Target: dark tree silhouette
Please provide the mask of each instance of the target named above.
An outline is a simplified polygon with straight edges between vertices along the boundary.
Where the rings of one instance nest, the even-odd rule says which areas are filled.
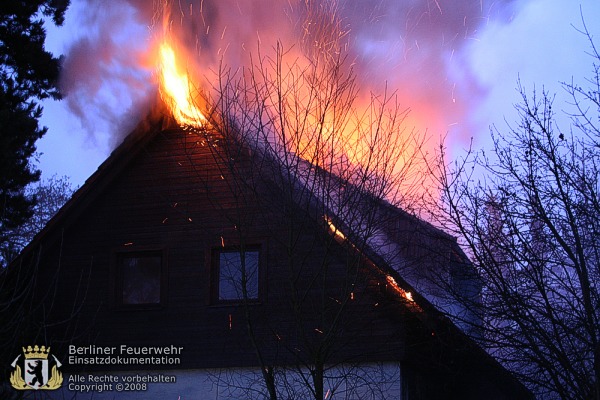
[[[493,152],[471,153],[449,171],[443,157],[438,165],[441,176],[443,208],[438,220],[462,239],[482,277],[483,325],[477,338],[495,356],[532,388],[541,398],[582,399],[600,399],[600,128],[598,124],[600,108],[600,55],[584,25],[583,33],[589,38],[593,70],[584,87],[572,82],[562,84],[570,103],[558,108],[576,110],[568,114],[571,126],[562,126],[554,104],[555,97],[545,91],[529,93],[519,82],[522,101],[516,106],[521,122],[504,132],[493,128]]]
[[[35,0],[33,1],[3,1],[0,5],[0,242],[5,242],[5,231],[21,226],[31,215],[35,199],[26,195],[25,190],[27,185],[38,180],[41,173],[31,165],[30,160],[36,149],[35,142],[46,133],[46,128],[40,127],[38,121],[42,113],[42,108],[37,102],[43,99],[60,97],[57,86],[59,71],[59,60],[44,49],[45,33],[42,16],[51,17],[55,24],[62,24],[69,0]]]
[[[59,177],[55,175],[48,179],[29,186],[24,192],[27,197],[35,199],[35,204],[32,209],[32,215],[26,222],[19,226],[11,229],[7,229],[4,234],[4,239],[0,245],[0,265],[7,265],[34,237],[39,232],[43,229],[46,224],[67,201],[71,196],[74,190],[71,185],[69,178],[65,176]]]

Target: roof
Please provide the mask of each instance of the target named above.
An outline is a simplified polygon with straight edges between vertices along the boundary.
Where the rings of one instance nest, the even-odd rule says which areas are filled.
[[[487,353],[477,345],[432,303],[432,299],[423,293],[424,288],[420,286],[418,280],[412,280],[404,267],[408,260],[401,253],[395,254],[390,249],[394,246],[402,246],[403,236],[395,236],[392,227],[382,224],[373,235],[366,239],[355,233],[357,226],[353,226],[354,220],[343,216],[346,211],[335,199],[343,195],[338,191],[318,190],[327,195],[299,196],[307,191],[307,183],[303,171],[310,170],[320,172],[320,184],[341,183],[340,179],[331,173],[300,160],[301,167],[296,175],[274,174],[269,179],[277,186],[290,185],[297,194],[296,201],[306,203],[313,218],[325,218],[331,233],[342,232],[335,237],[342,246],[362,257],[373,275],[390,289],[387,293],[392,300],[407,308],[432,332],[462,354],[468,354],[471,360],[494,372],[497,380],[524,393],[523,397],[528,397],[526,389],[521,385]],[[86,208],[127,166],[158,133],[180,128],[162,106],[158,103],[148,115],[122,142],[74,194],[71,198],[34,238],[11,264],[16,264],[43,243],[47,247],[59,239],[58,229],[63,229],[78,218]],[[382,221],[400,221],[403,226],[414,227],[413,232],[420,232],[422,238],[427,237],[431,240],[429,247],[444,245],[455,254],[459,262],[468,264],[468,260],[452,236],[381,199],[362,192],[359,202],[366,207],[374,207]],[[265,154],[260,160],[277,166],[279,172],[283,166],[271,155]],[[255,148],[250,151],[260,151]]]
[[[19,263],[22,258],[34,249],[43,241],[51,236],[58,226],[63,226],[76,217],[86,205],[99,195],[106,186],[142,149],[144,144],[148,142],[158,133],[166,129],[172,129],[177,127],[176,123],[161,105],[157,103],[148,114],[123,140],[111,153],[107,158],[85,182],[82,186],[75,191],[71,197],[34,237],[30,242],[11,263],[11,265]]]

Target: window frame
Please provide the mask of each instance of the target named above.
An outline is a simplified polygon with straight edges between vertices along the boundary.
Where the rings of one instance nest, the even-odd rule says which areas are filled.
[[[120,249],[113,251],[112,270],[113,270],[111,282],[112,286],[112,300],[116,308],[124,310],[162,309],[166,304],[167,296],[167,252],[164,248],[148,247],[136,247],[134,248]],[[159,303],[136,303],[130,304],[124,302],[124,276],[122,268],[122,259],[136,257],[140,258],[144,256],[159,256],[161,260],[160,264],[159,285]]]
[[[253,244],[241,246],[237,245],[219,246],[210,247],[210,303],[214,305],[237,305],[242,304],[246,301],[249,304],[261,304],[264,298],[265,293],[265,255],[264,246],[260,244]],[[241,298],[229,299],[220,299],[220,292],[221,272],[220,257],[222,253],[239,253],[240,251],[249,252],[258,252],[258,257],[256,282],[257,286],[257,297],[245,299]]]

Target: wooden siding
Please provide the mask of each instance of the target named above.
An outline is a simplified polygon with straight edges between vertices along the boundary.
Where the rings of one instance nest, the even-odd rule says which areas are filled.
[[[268,365],[281,365],[312,361],[308,354],[321,346],[328,364],[389,361],[405,365],[412,393],[427,388],[429,399],[452,389],[452,398],[461,398],[475,375],[479,385],[489,389],[499,370],[505,372],[482,356],[480,349],[465,348],[466,338],[445,332],[451,324],[414,307],[386,283],[385,273],[359,253],[337,242],[316,213],[289,201],[259,160],[213,135],[209,137],[180,129],[160,129],[161,124],[142,126],[125,142],[75,196],[73,200],[30,245],[13,270],[30,272],[34,278],[35,305],[25,318],[32,323],[19,335],[20,345],[50,340],[54,354],[67,354],[68,345],[134,346],[183,346],[179,368],[257,367],[257,355],[249,337],[247,313],[252,318],[256,343]],[[255,304],[215,304],[211,299],[211,252],[218,247],[243,245],[261,246],[261,300]],[[161,285],[162,301],[159,307],[123,307],[116,299],[116,261],[120,252],[161,251],[166,269]],[[488,365],[485,374],[478,370],[482,364]],[[464,398],[478,398],[480,392]],[[457,341],[443,342],[447,336]],[[515,383],[505,379],[508,388]]]
[[[210,302],[210,251],[223,244],[236,246],[241,240],[253,245],[260,245],[265,267],[261,303],[250,306],[262,351],[275,363],[293,362],[294,358],[288,350],[308,351],[302,331],[310,332],[308,342],[318,343],[328,324],[323,325],[322,317],[335,315],[340,303],[353,290],[356,295],[336,332],[341,335],[330,349],[337,361],[361,359],[401,359],[404,327],[385,316],[381,302],[365,292],[366,285],[357,280],[352,290],[339,285],[355,271],[356,257],[352,257],[330,238],[319,222],[296,218],[293,233],[288,222],[294,215],[280,215],[282,208],[273,197],[256,198],[253,187],[245,187],[234,173],[243,173],[248,165],[225,165],[228,154],[218,153],[220,147],[203,146],[201,137],[176,128],[160,132],[125,165],[77,218],[66,227],[56,226],[63,236],[42,257],[42,269],[50,274],[60,264],[56,304],[48,322],[71,319],[70,323],[63,324],[52,334],[66,339],[70,336],[57,332],[77,321],[78,327],[90,326],[82,336],[53,345],[57,347],[73,344],[121,345],[125,341],[142,345],[180,345],[186,347],[182,359],[185,367],[216,367],[256,365],[256,356],[249,342],[244,309],[241,305],[215,305]],[[166,261],[167,275],[162,287],[165,301],[157,309],[123,308],[115,300],[116,281],[115,260],[120,251],[162,250]],[[304,298],[301,305],[302,328],[294,318],[290,301],[290,279],[297,279]],[[75,318],[71,318],[76,288],[86,292],[82,307]],[[328,273],[321,277],[321,267],[326,262]],[[314,284],[309,290],[303,288],[303,283]]]

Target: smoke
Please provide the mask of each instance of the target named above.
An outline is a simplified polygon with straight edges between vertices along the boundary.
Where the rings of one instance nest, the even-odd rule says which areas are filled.
[[[432,137],[440,137],[449,133],[457,137],[472,135],[467,116],[468,111],[484,93],[465,67],[464,46],[477,38],[478,30],[491,19],[503,19],[511,1],[463,0],[341,0],[337,2],[325,0],[182,0],[169,2],[170,14],[167,29],[184,50],[186,67],[209,79],[221,61],[233,69],[245,65],[260,45],[261,52],[269,52],[279,41],[285,48],[297,50],[319,30],[324,28],[323,21],[336,19],[340,39],[348,50],[363,95],[370,93],[395,92],[403,105],[411,109],[411,123],[421,130],[427,130]],[[148,109],[146,105],[155,98],[153,54],[155,42],[164,30],[161,15],[163,4],[144,0],[83,0],[78,19],[87,27],[87,34],[75,40],[65,59],[61,84],[70,108],[90,131],[94,131],[99,120],[114,132],[123,132],[132,127],[123,121],[135,121]]]
[[[84,27],[82,35],[73,41],[63,61],[60,82],[60,87],[69,110],[79,118],[83,127],[93,139],[96,134],[122,132],[128,129],[141,117],[154,90],[155,85],[152,81],[152,67],[147,57],[148,33],[142,22],[147,17],[125,2],[116,1],[108,3],[94,0],[78,3],[73,1],[71,17]]]

